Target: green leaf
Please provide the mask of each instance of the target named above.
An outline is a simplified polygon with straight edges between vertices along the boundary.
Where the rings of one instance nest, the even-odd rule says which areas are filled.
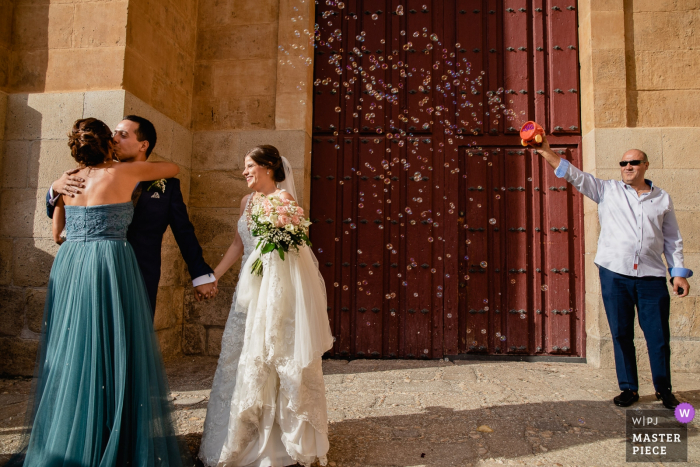
[[[285,259],[284,256],[284,251],[281,249],[279,249],[277,250],[281,259],[283,260]]]
[[[264,254],[268,253],[276,249],[276,245],[272,243],[269,243],[265,245],[266,246],[262,249],[261,253]]]

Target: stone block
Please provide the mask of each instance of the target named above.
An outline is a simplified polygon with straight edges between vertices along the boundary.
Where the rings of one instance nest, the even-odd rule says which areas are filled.
[[[276,97],[275,120],[276,128],[283,130],[299,130],[310,131],[312,124],[312,105],[313,99],[304,94],[296,93],[279,93]]]
[[[198,31],[207,31],[218,26],[234,26],[269,23],[276,23],[278,20],[278,1],[270,0],[263,0],[255,2],[239,1],[231,1],[203,0],[199,2]]]
[[[277,82],[276,70],[278,65],[273,57],[268,59],[229,61],[222,61],[214,66],[212,72],[212,96],[222,98],[233,98],[251,96],[274,96]]]
[[[30,151],[30,157],[28,175],[28,186],[45,192],[52,184],[56,180],[61,176],[63,172],[77,167],[78,165],[71,155],[70,150],[67,144],[67,138],[63,139],[33,141]]]
[[[625,127],[627,123],[627,96],[624,88],[618,89],[605,89],[598,88],[594,89],[593,102],[594,126],[599,129],[602,128],[610,128]]]
[[[207,348],[206,353],[210,356],[214,356],[218,357],[221,351],[221,342],[223,334],[224,328],[222,327],[209,327],[207,330]]]
[[[0,141],[4,142],[5,138],[5,126],[7,110],[8,102],[8,95],[0,90]],[[2,154],[0,151],[0,158],[2,158]]]
[[[231,306],[234,288],[226,287],[219,287],[219,293],[213,299],[205,300],[199,302],[195,300],[193,288],[189,288],[185,291],[184,308],[184,321],[187,323],[195,323],[207,326],[225,326]]]
[[[180,124],[189,126],[189,119],[191,100],[191,95],[172,82],[162,74],[155,72],[153,76],[153,81],[150,96],[150,104],[156,109],[163,112],[169,118]]]
[[[38,350],[38,341],[18,338],[6,338],[0,337],[0,354],[4,356],[0,361],[0,374],[16,376],[33,376],[34,369]]]
[[[593,78],[593,82],[596,87],[622,89],[626,88],[626,73],[625,50],[622,48],[611,48],[609,49],[594,49],[591,54]]]
[[[7,80],[6,89],[10,89],[14,92],[40,93],[44,91],[46,78],[46,68],[48,60],[48,49],[42,49],[38,50],[18,50],[6,54],[8,62],[3,64],[7,71]]]
[[[14,50],[29,50],[44,49],[71,48],[71,37],[73,26],[73,5],[69,4],[16,4],[13,12],[12,41]]]
[[[684,253],[700,253],[700,218],[697,211],[684,211],[676,210],[676,215],[683,240],[683,249]]]
[[[69,93],[17,94],[8,95],[8,106],[5,139],[10,140],[60,139],[67,141],[66,135],[75,121],[83,117],[83,92]]]
[[[77,48],[126,46],[127,10],[129,2],[112,0],[108,2],[95,2],[77,3],[73,5],[67,5],[74,9],[74,17],[72,47]]]
[[[623,0],[590,0],[590,11],[622,11],[624,7]],[[579,6],[579,10],[582,8]]]
[[[28,141],[6,141],[2,161],[2,188],[26,188],[28,181],[28,173],[30,148],[32,143]]]
[[[209,246],[204,249],[204,260],[213,268],[218,264],[229,247],[224,247],[218,248]],[[219,288],[227,286],[235,286],[238,279],[238,275],[241,265],[241,261],[239,260],[218,280]]]
[[[697,0],[635,0],[632,5],[632,9],[633,13],[646,12],[652,13],[685,10],[689,10],[698,8]]]
[[[185,324],[183,328],[182,341],[182,350],[185,355],[195,355],[204,353],[206,344],[206,331],[203,325],[196,324]]]
[[[696,297],[691,297],[677,298],[672,295],[670,321],[670,333],[672,337],[695,338],[700,337],[700,307]]]
[[[669,127],[700,126],[700,117],[696,109],[700,107],[700,90],[668,90],[666,91],[649,91],[639,92],[637,98],[638,117],[637,124],[641,127]]]
[[[182,349],[182,340],[183,336],[181,328],[170,328],[156,331],[156,334],[163,359],[166,361],[181,356],[183,352]]]
[[[650,167],[659,168],[663,167],[662,130],[654,128],[622,128],[618,129],[602,128],[596,130],[595,137],[596,169],[619,169],[619,162],[625,152],[631,149],[638,149],[643,151],[649,156]],[[617,178],[619,179],[619,172]]]
[[[646,12],[635,12],[633,26],[634,48],[635,52],[648,51],[659,51],[688,50],[693,46],[694,32],[698,27],[698,16],[684,11],[646,11]]]
[[[195,98],[192,109],[192,118],[193,126],[196,131],[231,129],[247,130],[256,129],[273,129],[275,122],[275,96],[252,96],[233,99]]]
[[[132,47],[127,47],[124,56],[124,68],[123,87],[127,92],[127,96],[124,97],[126,102],[129,96],[144,101],[149,101],[152,87],[153,77],[154,71],[149,61],[140,54]],[[128,112],[125,109],[124,114],[131,113],[137,113],[132,111]]]
[[[696,253],[684,253],[684,261],[685,267],[690,269],[696,271],[700,270],[700,254]],[[690,287],[690,291],[687,297],[695,297],[700,296],[700,278],[697,274],[692,277],[688,279]]]
[[[293,61],[293,67],[287,64],[278,66],[274,63],[277,70],[276,94],[288,93],[296,95],[299,99],[312,97],[313,89],[313,64],[308,62],[300,57],[310,58],[313,59],[313,48],[307,48],[301,48],[296,50],[298,55]],[[289,58],[282,49],[278,53],[278,62]],[[295,40],[290,44],[280,44],[287,50],[291,50],[291,45],[299,41],[295,36]]]
[[[26,289],[26,305],[25,309],[26,323],[29,330],[38,334],[41,332],[46,298],[47,293],[46,289],[37,289],[34,288],[30,289]]]
[[[12,30],[14,2],[7,0],[2,0],[0,3],[0,49],[4,49],[8,50],[12,48]]]
[[[591,45],[593,50],[608,49],[624,49],[625,45],[624,28],[624,12],[620,10],[612,11],[591,11]]]
[[[584,259],[585,263],[585,289],[587,293],[600,294],[600,284],[599,279],[598,268],[594,262],[595,254],[586,254]]]
[[[29,189],[4,189],[0,195],[0,235],[6,237],[23,237],[27,238],[33,236],[33,231],[36,203],[36,194],[35,190]]]
[[[197,43],[197,54],[198,60],[240,60],[263,59],[277,59],[277,22],[257,24],[245,24],[232,28],[227,26],[208,29],[199,33]]]
[[[53,240],[38,238],[19,238],[14,241],[13,250],[13,285],[21,287],[47,287],[50,272],[58,247]]]
[[[192,160],[193,134],[188,129],[176,123],[173,128],[171,160],[176,163],[188,169],[192,169]]]
[[[237,232],[237,224],[239,217],[239,209],[231,208],[193,208],[190,212],[190,218],[196,230],[198,239],[203,248],[215,247],[225,249],[229,247],[233,241]]]
[[[199,5],[200,12],[203,4],[196,0],[171,0],[168,4],[174,6],[176,10],[180,13],[182,17],[187,18],[193,18],[198,17],[198,3]],[[218,12],[217,9],[213,9]],[[191,23],[194,25],[194,22]]]
[[[670,344],[671,346],[671,366],[672,372],[676,371],[683,372],[698,372],[700,369],[700,341],[694,340],[676,340],[672,339]]]
[[[171,316],[174,318],[175,322],[178,326],[182,324],[184,319],[184,293],[185,287],[174,287],[172,293],[172,303]],[[187,288],[191,287],[191,283],[187,283]]]
[[[697,150],[697,142],[700,141],[700,128],[684,127],[686,128],[662,128],[662,134],[663,156],[663,168],[686,169],[700,169],[700,155]]]
[[[700,192],[696,189],[700,184],[700,169],[665,169],[661,170],[651,169],[647,173],[647,178],[653,181],[655,185],[665,190],[671,195],[674,205],[676,211],[700,211]]]
[[[183,198],[185,204],[189,204],[189,199],[191,191],[191,171],[187,168],[179,165],[180,171],[176,176],[180,181],[180,185],[181,191]]]
[[[192,168],[199,171],[216,170],[243,170],[243,160],[245,148],[241,148],[239,142],[241,132],[233,131],[199,131],[194,134],[192,145]]]
[[[13,244],[13,239],[4,238],[0,240],[0,285],[10,285],[12,278],[12,268],[13,256],[12,252]]]
[[[240,171],[222,171],[193,172],[192,176],[190,194],[190,206],[195,207],[222,208],[239,208],[242,198],[251,192]]]
[[[610,334],[604,307],[602,300],[602,296],[598,293],[591,293],[587,292],[585,296],[586,322],[586,336],[593,337],[599,338],[604,337],[610,337]]]
[[[97,118],[103,121],[113,130],[124,116],[124,109],[125,91],[121,90],[116,90],[112,91],[90,91],[85,93],[84,98],[84,116]]]
[[[16,337],[20,335],[24,326],[24,312],[25,290],[17,287],[0,287],[0,315],[2,318],[0,321],[0,335],[8,337]]]
[[[83,91],[119,88],[122,84],[124,72],[124,47],[119,45],[114,47],[101,47],[77,49],[50,49],[46,70],[46,78],[45,91],[50,92],[70,91],[77,90]],[[69,128],[64,129],[64,134]],[[77,74],[76,70],[81,70]]]
[[[635,57],[636,73],[636,89],[641,91],[648,90],[691,90],[700,88],[700,76],[696,71],[700,61],[700,50],[683,50],[673,51],[663,50],[661,51],[638,51]]]

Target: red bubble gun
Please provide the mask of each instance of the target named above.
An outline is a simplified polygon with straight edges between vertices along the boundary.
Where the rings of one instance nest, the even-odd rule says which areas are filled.
[[[522,146],[526,146],[529,144],[534,144],[538,145],[542,143],[543,140],[544,130],[540,125],[533,121],[527,121],[522,127],[520,131],[521,141]]]

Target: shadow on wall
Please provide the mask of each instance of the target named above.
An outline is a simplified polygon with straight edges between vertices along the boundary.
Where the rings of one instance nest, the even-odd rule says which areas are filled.
[[[8,1],[12,8],[4,9],[3,15],[10,14],[11,30],[3,34],[9,38],[9,55],[7,75],[7,81],[4,85],[8,92],[41,92],[45,90],[49,56],[49,48],[64,48],[66,41],[71,42],[71,31],[63,29],[71,25],[73,9],[73,4],[60,5],[45,3],[36,3]],[[7,25],[7,20],[2,22]]]
[[[10,107],[19,101],[15,97],[14,104],[8,104],[8,116],[5,133],[6,137],[0,190],[0,323],[0,374],[33,375],[49,274],[58,247],[50,237],[51,227],[50,221],[46,216],[43,198],[46,192],[41,186],[39,172],[42,152],[42,141],[32,136],[41,133],[43,114],[27,105],[21,111],[21,119],[12,117]],[[21,120],[21,127],[12,126]]]

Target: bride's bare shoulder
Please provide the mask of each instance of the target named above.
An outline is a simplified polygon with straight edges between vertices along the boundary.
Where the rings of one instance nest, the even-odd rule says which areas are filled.
[[[280,191],[278,196],[282,199],[285,199],[291,201],[296,201],[293,196],[286,191]]]

